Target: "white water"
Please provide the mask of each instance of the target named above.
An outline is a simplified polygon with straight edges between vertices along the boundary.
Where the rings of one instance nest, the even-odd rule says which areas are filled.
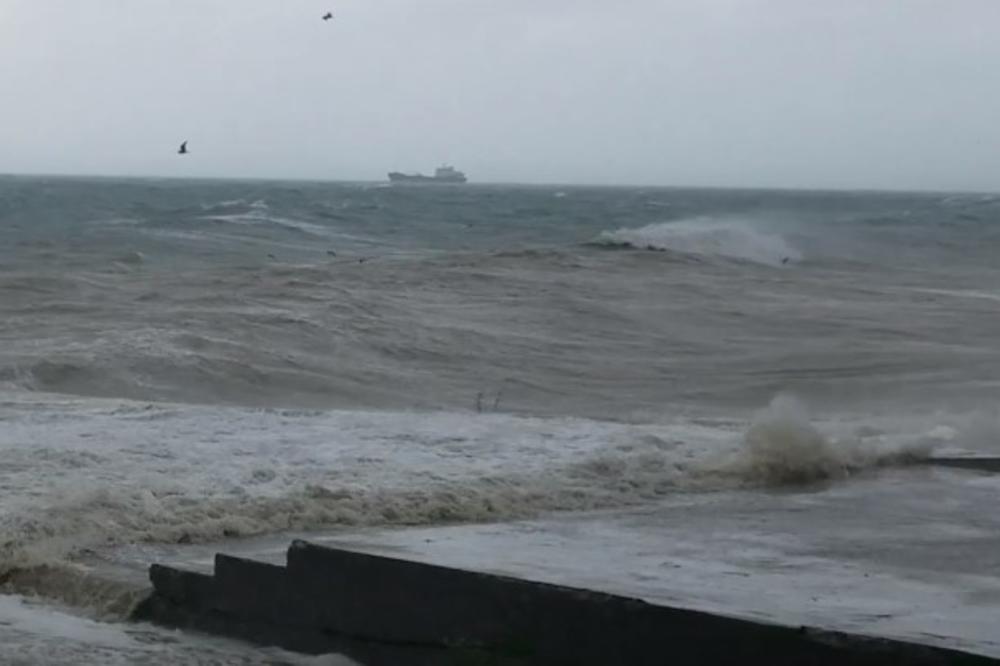
[[[736,462],[747,478],[760,479],[769,483],[799,483],[832,478],[842,478],[865,468],[903,463],[928,457],[935,445],[942,444],[941,430],[932,430],[921,437],[906,439],[887,438],[870,431],[868,437],[853,436],[837,440],[824,435],[810,422],[806,407],[794,397],[782,395],[774,399],[770,405],[755,416],[745,436],[744,455]]]
[[[824,480],[830,494],[853,495],[859,473],[878,483],[893,475],[865,474],[866,468],[907,462],[937,446],[984,447],[1000,433],[995,416],[927,415],[935,408],[972,409],[997,402],[998,368],[990,294],[997,293],[995,207],[964,198],[939,207],[936,197],[567,189],[565,198],[546,188],[405,189],[314,184],[53,183],[46,181],[3,181],[0,289],[6,343],[0,352],[0,427],[0,567],[9,591],[121,618],[136,588],[99,578],[106,545],[135,543],[144,567],[156,549],[204,539],[226,551],[229,536],[257,534],[285,545],[288,530],[342,533],[370,525],[494,522],[577,509],[634,507],[655,512],[664,500],[701,502],[717,489],[752,488],[741,496],[775,505],[777,518],[794,493],[752,492],[761,487]],[[469,412],[477,394],[507,388],[500,408],[541,418]],[[665,250],[664,254],[598,251],[580,243],[597,236],[600,243]],[[820,419],[785,397],[753,416],[779,390],[806,396]],[[222,405],[340,408],[321,412],[240,409]],[[673,543],[678,536],[648,522],[642,530]],[[640,415],[645,425],[594,421],[593,416],[626,420]],[[858,516],[879,538],[886,525]],[[573,520],[565,513],[545,518],[558,526]],[[969,505],[968,514],[990,510],[988,501]],[[805,256],[795,271],[772,270]],[[705,531],[705,521],[692,519],[691,532]],[[830,518],[842,527],[854,512]],[[567,557],[586,542],[566,543]]]
[[[632,247],[672,251],[701,256],[715,256],[745,260],[768,265],[778,266],[789,261],[801,261],[802,254],[780,235],[762,231],[746,220],[693,219],[653,224],[637,228],[623,228],[613,231],[605,231],[598,238],[599,242],[624,245]]]
[[[745,421],[667,419],[655,424],[635,425],[576,419],[522,418],[499,414],[257,410],[22,396],[0,404],[0,454],[5,462],[0,472],[0,491],[5,499],[0,519],[5,541],[0,547],[3,570],[58,563],[87,549],[132,542],[170,543],[324,527],[510,520],[556,510],[580,510],[629,506],[674,493],[841,477],[865,467],[907,461],[946,441],[935,422],[918,420],[858,430],[858,423],[810,424],[800,406],[780,398],[747,429]]]
[[[250,646],[239,642],[166,630],[146,625],[107,624],[38,604],[28,599],[11,596],[0,596],[0,662],[8,666],[76,666],[80,664],[98,664],[110,666],[132,664],[230,666],[350,666],[356,662],[336,655],[314,657],[292,654],[279,649]]]

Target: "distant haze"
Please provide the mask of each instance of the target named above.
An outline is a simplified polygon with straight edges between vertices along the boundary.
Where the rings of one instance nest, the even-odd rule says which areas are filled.
[[[440,162],[454,163],[475,181],[1000,190],[1000,1],[986,0],[236,0],[0,0],[0,172],[378,180],[389,170],[430,172]],[[176,155],[181,140],[189,140],[190,156]],[[320,20],[329,9],[335,20]]]

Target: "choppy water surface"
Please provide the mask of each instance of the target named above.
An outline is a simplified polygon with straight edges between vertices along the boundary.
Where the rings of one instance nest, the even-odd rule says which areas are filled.
[[[674,493],[786,483],[914,459],[939,446],[988,446],[997,433],[1000,198],[987,195],[840,193],[556,187],[391,187],[355,184],[3,178],[0,185],[0,561],[13,592],[41,589],[38,565],[51,564],[50,576],[74,576],[74,562],[109,544],[174,542],[340,526],[513,519],[547,512],[637,505]],[[65,603],[106,614],[115,605],[83,584]]]

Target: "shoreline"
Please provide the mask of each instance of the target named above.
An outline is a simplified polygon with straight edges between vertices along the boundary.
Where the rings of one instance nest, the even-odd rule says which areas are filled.
[[[809,489],[677,495],[655,505],[635,509],[558,515],[520,522],[363,530],[302,536],[313,543],[296,547],[327,549],[366,561],[400,563],[419,573],[401,580],[469,575],[505,581],[515,580],[532,587],[584,590],[578,595],[614,599],[614,604],[636,603],[698,619],[719,618],[735,621],[738,633],[750,627],[812,628],[805,633],[837,636],[857,647],[881,640],[907,654],[910,649],[953,650],[981,656],[985,661],[1000,659],[1000,643],[994,639],[995,619],[1000,611],[1000,577],[995,566],[1000,520],[981,509],[1000,487],[1000,478],[987,472],[917,466]],[[204,601],[212,567],[223,561],[223,571],[251,571],[272,581],[264,587],[279,596],[285,548],[293,534],[231,542],[146,550],[144,559],[128,555],[137,567],[152,560],[167,563],[154,568],[165,590],[191,584]],[[160,609],[168,625],[187,626],[235,635],[223,617],[202,625],[183,605]],[[382,618],[392,614],[363,585],[351,598],[355,604],[372,603]],[[437,605],[448,584],[420,590],[418,597]],[[776,644],[814,648],[787,633]],[[243,596],[227,609],[251,608],[254,602]],[[552,634],[568,632],[566,625],[548,625]],[[245,638],[269,631],[257,626]],[[395,625],[414,626],[408,619]]]

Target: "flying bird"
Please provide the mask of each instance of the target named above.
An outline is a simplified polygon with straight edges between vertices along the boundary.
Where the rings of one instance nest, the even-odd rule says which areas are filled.
[[[183,155],[188,154],[187,145],[187,141],[184,141],[180,146],[177,153]]]
[[[321,18],[325,21],[327,21],[333,18],[333,14],[330,12],[328,12]]]

